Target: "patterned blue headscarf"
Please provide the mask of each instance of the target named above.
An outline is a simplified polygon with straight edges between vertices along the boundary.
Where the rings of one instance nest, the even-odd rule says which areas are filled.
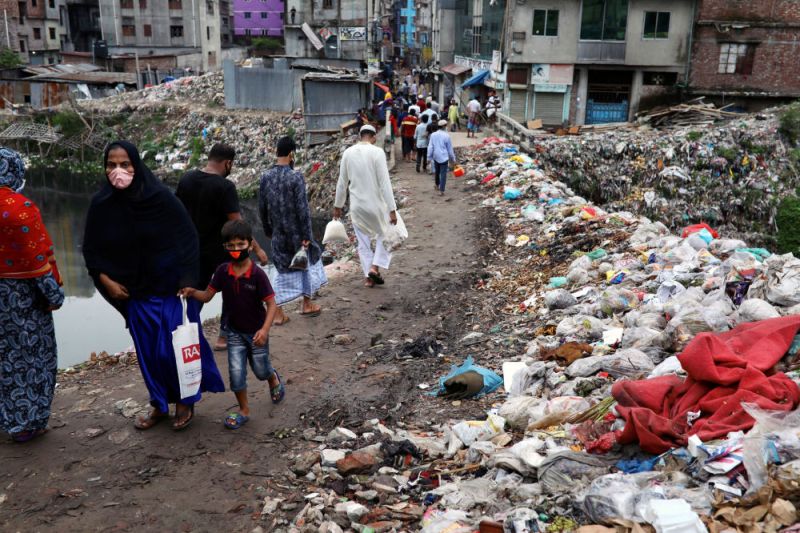
[[[15,151],[4,147],[0,147],[0,187],[8,187],[16,192],[20,192],[23,188],[25,184],[24,173],[25,175],[25,166],[22,157]]]

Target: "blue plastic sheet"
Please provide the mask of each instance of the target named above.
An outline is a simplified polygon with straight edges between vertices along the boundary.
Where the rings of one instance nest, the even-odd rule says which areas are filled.
[[[506,187],[504,193],[504,199],[509,200],[515,200],[521,197],[522,193],[520,190],[513,187]]]
[[[448,380],[461,374],[471,371],[479,373],[483,378],[484,386],[475,397],[477,398],[494,391],[503,384],[503,378],[496,373],[492,371],[482,367],[474,365],[473,357],[469,355],[461,366],[453,365],[448,373],[445,377],[440,378],[438,391],[430,393],[433,395],[437,395],[446,393],[445,382]]]

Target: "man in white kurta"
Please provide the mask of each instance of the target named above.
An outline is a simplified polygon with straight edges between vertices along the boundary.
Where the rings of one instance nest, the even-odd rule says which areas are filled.
[[[391,253],[383,246],[383,236],[389,224],[397,224],[396,205],[391,185],[388,168],[384,151],[375,145],[376,131],[372,125],[365,125],[360,130],[360,142],[346,150],[342,156],[334,206],[334,218],[340,218],[349,192],[350,202],[350,216],[358,241],[358,252],[365,278],[365,284],[368,288],[385,283],[379,269],[388,269],[391,261]],[[375,239],[375,248],[371,246]]]

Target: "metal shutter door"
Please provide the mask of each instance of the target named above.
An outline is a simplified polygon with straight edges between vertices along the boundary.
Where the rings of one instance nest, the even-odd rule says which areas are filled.
[[[563,111],[564,93],[555,93],[535,92],[535,101],[534,118],[542,120],[543,124],[550,125],[560,125],[563,121]]]
[[[524,124],[526,119],[526,111],[527,91],[523,90],[510,90],[511,101],[509,111],[511,118],[519,122]]]

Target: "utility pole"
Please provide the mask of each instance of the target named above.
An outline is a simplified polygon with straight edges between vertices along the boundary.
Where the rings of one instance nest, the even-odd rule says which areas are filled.
[[[135,62],[136,78],[136,82],[137,90],[140,90],[142,88],[141,83],[141,79],[139,62],[139,58],[138,51],[136,51],[135,54]]]

